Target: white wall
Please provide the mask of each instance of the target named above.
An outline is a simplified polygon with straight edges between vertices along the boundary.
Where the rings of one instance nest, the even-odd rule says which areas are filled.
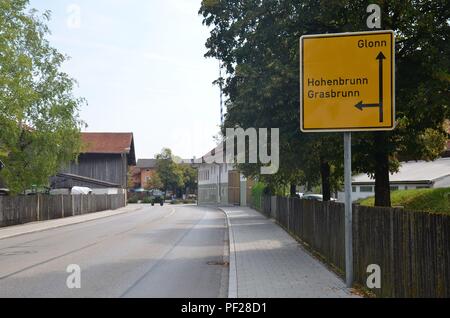
[[[374,190],[374,184],[372,185],[367,185],[372,187],[372,191],[370,192],[362,192],[361,190],[361,186],[360,185],[353,185],[351,189],[355,188],[355,192],[352,191],[352,196],[352,201],[357,201],[357,200],[366,198],[371,197],[375,195]],[[396,184],[391,186],[396,187],[398,187],[398,190],[405,190],[416,189],[417,187],[424,186],[430,186],[426,184],[421,185],[421,184],[412,185],[408,184]],[[345,201],[344,192],[338,192],[338,199],[337,197],[338,202],[343,202]],[[450,184],[450,178],[449,176],[448,180],[442,182],[449,182]],[[366,187],[366,185],[363,185],[362,187]]]
[[[113,188],[95,188],[93,189],[92,190],[92,194],[98,195],[102,195],[106,194],[111,195],[124,193],[124,191],[123,189]]]
[[[433,188],[441,188],[450,187],[450,176],[446,176],[438,180],[436,180],[433,186]]]
[[[219,172],[220,174],[220,183],[228,183],[228,171],[234,170],[232,164],[201,164],[198,169],[199,181],[199,185],[215,184],[219,184]],[[207,171],[210,178],[206,179],[202,178],[201,176],[206,174]]]

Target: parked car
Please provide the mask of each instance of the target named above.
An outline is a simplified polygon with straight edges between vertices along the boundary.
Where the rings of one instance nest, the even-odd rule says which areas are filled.
[[[73,195],[87,195],[92,194],[92,189],[91,189],[87,187],[82,187],[74,186],[73,188],[72,186],[71,193]]]
[[[8,196],[10,194],[10,190],[5,188],[0,188],[0,196]]]
[[[323,201],[323,195],[319,194],[304,194],[302,197],[302,199],[308,200]],[[330,198],[330,201],[336,201],[336,199],[334,198]]]
[[[319,201],[323,201],[323,195],[319,194],[304,194],[302,197],[302,199],[309,200]]]

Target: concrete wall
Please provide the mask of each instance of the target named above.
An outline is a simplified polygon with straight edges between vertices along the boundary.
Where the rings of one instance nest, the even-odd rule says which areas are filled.
[[[365,187],[366,185],[361,186],[362,185],[353,185],[351,189],[356,191],[352,191],[352,201],[354,201],[365,198],[372,197],[375,195],[375,191],[367,192],[361,192],[361,187]],[[394,187],[398,187],[398,190],[408,190],[415,189],[418,187],[433,187],[432,185],[424,184],[413,184],[415,185],[407,184],[395,184]],[[344,192],[338,192],[338,196],[337,201],[339,202],[343,202],[345,201]],[[368,185],[366,186],[371,186],[373,191],[375,186],[374,184],[372,185]]]
[[[433,187],[436,188],[441,188],[450,187],[450,176],[446,176],[438,180],[436,180]]]
[[[199,185],[198,188],[198,205],[216,205],[218,204],[223,205],[228,205],[228,184],[223,182],[220,186],[220,199],[219,196],[219,188],[217,184]]]
[[[247,187],[247,181],[241,177],[240,186],[240,206],[247,206],[247,197],[246,193]]]

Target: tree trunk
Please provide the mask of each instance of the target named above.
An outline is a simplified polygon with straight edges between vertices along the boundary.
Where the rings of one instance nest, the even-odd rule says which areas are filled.
[[[321,159],[321,162],[320,167],[321,173],[322,189],[323,201],[330,201],[331,197],[330,175],[330,166],[328,162]]]
[[[292,184],[291,182],[290,187],[290,197],[295,197],[296,195],[296,184]]]
[[[386,133],[379,132],[375,134],[374,138],[375,144],[375,159],[376,163],[375,172],[375,206],[384,207],[391,207],[390,187],[389,172],[389,156],[387,144],[388,144],[388,139]]]

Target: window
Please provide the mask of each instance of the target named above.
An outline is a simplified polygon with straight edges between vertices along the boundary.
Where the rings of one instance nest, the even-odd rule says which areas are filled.
[[[354,186],[352,186],[352,192],[356,192],[356,187]]]
[[[390,190],[392,191],[396,191],[400,189],[399,188],[398,186],[390,186]]]
[[[360,192],[367,192],[365,193],[369,192],[373,192],[373,187],[371,186],[361,186],[360,188]]]

